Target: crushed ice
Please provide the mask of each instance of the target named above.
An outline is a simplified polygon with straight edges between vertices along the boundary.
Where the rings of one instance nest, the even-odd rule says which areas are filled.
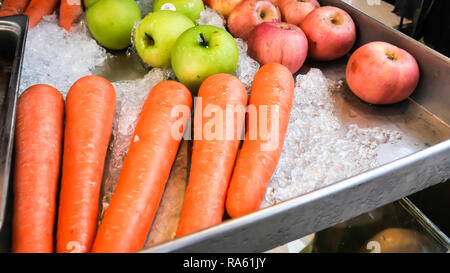
[[[205,9],[201,12],[200,17],[197,21],[196,19],[197,24],[202,25],[210,25],[218,27],[225,29],[225,22],[226,24],[224,17],[219,13],[213,9],[209,8],[210,7],[205,6]]]
[[[372,128],[359,128],[355,123],[345,126],[336,118],[333,98],[329,89],[333,87],[319,69],[312,68],[306,75],[297,75],[293,106],[281,157],[266,193],[266,197],[262,207],[282,201],[304,194],[333,183],[368,170],[378,166],[377,154],[375,150],[380,144],[395,142],[402,137],[399,132],[376,127]]]
[[[154,0],[136,0],[136,2],[138,5],[140,9],[142,18],[149,13],[152,12],[152,11]]]
[[[247,43],[243,40],[237,37],[235,40],[237,44],[239,52],[239,59],[235,75],[243,82],[249,92],[254,77],[260,66],[259,63],[247,55]]]
[[[56,88],[65,96],[72,85],[75,81],[84,76],[92,74],[95,67],[103,63],[107,57],[107,53],[90,35],[84,20],[74,28],[71,33],[58,26],[57,16],[54,14],[45,17],[37,26],[29,30],[27,37],[23,62],[22,74],[20,82],[20,93],[30,86],[37,84],[49,84]]]

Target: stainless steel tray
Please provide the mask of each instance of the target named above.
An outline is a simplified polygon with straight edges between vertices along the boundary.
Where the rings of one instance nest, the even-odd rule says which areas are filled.
[[[28,25],[28,16],[9,16],[0,18],[0,229],[1,231],[5,218],[6,208],[8,200],[10,187],[10,176],[12,161],[16,104],[18,93],[19,81],[21,72],[22,60]]]
[[[357,26],[357,40],[355,48],[372,41],[385,41],[397,45],[414,55],[420,65],[421,79],[418,88],[408,100],[392,106],[375,106],[364,103],[358,99],[348,90],[338,93],[335,98],[336,116],[345,124],[355,123],[362,127],[376,126],[401,131],[403,138],[398,142],[379,152],[380,167],[301,196],[258,211],[240,218],[226,220],[221,224],[199,232],[146,248],[141,252],[261,252],[342,222],[450,178],[450,106],[450,60],[444,56],[395,30],[379,22],[340,0],[322,0],[320,5],[333,5],[346,10],[353,18]],[[344,79],[345,73],[346,57],[333,62],[321,63],[307,63],[300,73],[304,72],[310,67],[319,67],[327,78],[335,80]],[[356,113],[356,117],[349,118],[349,111]]]
[[[335,93],[336,116],[345,124],[355,123],[361,127],[377,126],[402,132],[403,138],[398,142],[379,152],[379,162],[385,165],[326,187],[239,218],[226,220],[221,224],[181,238],[170,240],[171,232],[176,226],[176,220],[161,224],[164,240],[158,239],[161,244],[146,248],[141,252],[261,252],[339,223],[450,178],[450,111],[448,105],[450,105],[450,60],[440,54],[391,28],[380,23],[343,2],[338,0],[322,0],[320,4],[337,6],[349,12],[357,24],[358,38],[355,48],[370,41],[380,40],[390,42],[405,49],[415,56],[421,68],[421,82],[411,98],[393,106],[374,106],[363,103],[347,90]],[[175,179],[171,181],[171,175],[157,215],[170,214],[170,210],[178,209],[184,193],[185,182]],[[336,80],[344,78],[346,58],[334,62],[320,63],[308,62],[300,73],[304,73],[310,67],[319,67],[327,77]],[[7,251],[10,237],[10,225],[6,222],[0,236],[0,251]],[[189,143],[184,143],[181,149],[189,149]],[[358,114],[350,119],[348,111]],[[179,200],[172,204],[164,200]],[[162,206],[167,209],[163,214]]]

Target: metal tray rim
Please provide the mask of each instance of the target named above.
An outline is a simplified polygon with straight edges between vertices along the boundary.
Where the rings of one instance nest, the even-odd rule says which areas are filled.
[[[220,233],[234,230],[252,222],[256,222],[271,215],[278,214],[318,199],[331,193],[335,193],[344,191],[350,188],[357,187],[362,184],[375,178],[398,169],[427,158],[430,156],[440,152],[445,152],[450,155],[450,139],[397,160],[390,162],[368,171],[348,178],[298,197],[285,201],[238,218],[228,220],[220,224],[198,232],[182,237],[145,249],[139,252],[165,252],[176,251],[204,239],[213,237]]]

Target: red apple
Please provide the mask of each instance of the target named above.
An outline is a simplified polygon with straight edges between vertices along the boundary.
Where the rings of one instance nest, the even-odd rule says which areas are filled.
[[[346,71],[346,80],[351,91],[357,96],[368,103],[377,104],[392,104],[403,100],[409,96],[416,88],[419,80],[420,74],[418,65],[414,57],[406,51],[391,44],[384,42],[371,42],[357,49],[351,56],[347,64]]]
[[[353,46],[356,38],[355,24],[349,14],[343,10],[336,7],[324,6],[315,9],[307,15],[301,23],[300,27],[304,32],[308,39],[309,43],[309,50],[308,55],[314,59],[324,61],[333,60],[343,56],[348,53]]]
[[[300,28],[292,24],[281,22],[267,22],[257,25],[252,31],[248,40],[248,54],[262,65],[267,63],[276,62],[284,65],[293,73],[297,72],[303,64],[306,58],[308,50],[308,42],[306,36]]]
[[[280,10],[283,20],[291,24],[298,25],[302,22],[305,17],[312,11],[321,6],[316,0],[278,0],[278,6]]]
[[[263,22],[281,22],[281,17],[279,9],[269,0],[245,0],[235,7],[230,14],[227,22],[229,31],[233,34],[233,36],[247,40],[251,32],[255,26]]]
[[[205,0],[205,3],[208,5],[213,9],[217,11],[221,14],[226,18],[228,17],[231,12],[237,5],[243,1],[244,0]]]

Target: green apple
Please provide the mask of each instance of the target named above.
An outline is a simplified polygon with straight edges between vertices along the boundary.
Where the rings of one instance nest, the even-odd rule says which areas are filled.
[[[201,84],[208,76],[219,73],[223,73],[234,74],[236,70],[238,61],[239,54],[237,45],[232,35],[225,30],[214,26],[206,25],[201,25],[189,29],[182,34],[177,40],[172,50],[171,61],[172,67],[179,81],[187,86],[193,93],[197,93],[198,89]]]
[[[86,9],[90,7],[95,3],[99,1],[100,0],[85,0],[83,1],[84,5],[84,6]]]
[[[177,11],[182,13],[188,17],[194,22],[200,18],[200,14],[204,9],[204,5],[202,0],[155,0],[153,7],[153,11],[164,10],[172,10]]]
[[[165,10],[160,10],[149,14],[140,22],[137,28],[135,36],[135,46],[139,55],[144,62],[153,67],[170,67],[170,59],[173,46],[178,37],[186,30],[195,26],[193,22],[187,17],[181,13],[175,11]]]
[[[131,45],[131,34],[135,21],[141,20],[141,15],[139,7],[134,0],[101,0],[89,8],[86,12],[86,19],[89,30],[98,43],[107,48],[114,50],[121,50]]]

